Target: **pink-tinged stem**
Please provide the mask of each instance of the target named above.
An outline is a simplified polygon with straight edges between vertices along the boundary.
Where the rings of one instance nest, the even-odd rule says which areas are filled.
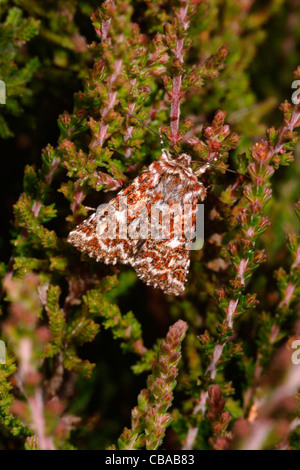
[[[180,102],[182,98],[183,94],[181,91],[182,73],[175,73],[173,79],[171,97],[171,108],[170,112],[171,132],[171,141],[172,145],[176,145],[180,141],[179,130],[180,106]],[[175,60],[181,64],[183,64],[183,58],[184,38],[177,38],[176,46],[174,52],[173,50]],[[179,9],[178,19],[183,25],[186,31],[188,27],[187,15],[188,9],[188,4]]]
[[[242,450],[261,450],[272,428],[271,423],[267,421],[259,421],[253,425],[253,431],[250,436],[243,445]]]
[[[51,438],[46,435],[46,427],[44,413],[44,405],[41,388],[36,386],[33,396],[27,396],[27,399],[31,415],[32,427],[36,433],[39,441],[39,446],[40,450],[55,450],[55,448]],[[19,384],[25,395],[26,395],[25,389],[25,385],[29,375],[37,373],[31,363],[33,351],[33,347],[31,339],[25,336],[20,342],[19,347],[19,356],[20,360],[19,375]]]
[[[223,344],[217,344],[214,349],[212,361],[207,369],[206,373],[209,374],[211,379],[215,380],[216,375],[217,371],[217,362],[221,359],[225,343]],[[191,427],[188,431],[185,444],[182,450],[192,450],[196,439],[198,434],[198,428]],[[238,304],[238,300],[231,299],[228,306],[226,321],[230,329],[233,329],[233,323],[234,313],[236,312],[236,308]],[[200,410],[204,416],[205,412],[206,404],[206,399],[208,395],[208,391],[201,391],[200,401],[193,410],[193,414],[197,414]],[[247,262],[242,265],[246,268]]]
[[[271,157],[274,157],[273,156],[281,151],[284,145],[285,141],[285,136],[288,131],[293,131],[293,130],[296,126],[299,120],[300,116],[300,105],[296,105],[294,109],[291,118],[288,123],[286,123],[282,126],[278,141],[277,141],[276,145],[271,151]]]
[[[284,299],[280,302],[279,307],[280,308],[282,308],[284,306],[289,306],[290,303],[292,299],[296,286],[292,284],[288,284],[288,285],[285,291],[285,295]]]
[[[299,367],[292,364],[285,375],[283,383],[282,383],[269,393],[267,393],[260,398],[257,403],[258,408],[255,420],[253,420],[250,434],[247,439],[243,444],[242,450],[258,450],[262,449],[270,432],[274,429],[275,422],[274,421],[274,414],[278,408],[280,409],[285,400],[291,397],[294,397],[300,386],[300,380]],[[287,431],[287,434],[294,429],[292,428]],[[296,426],[298,423],[296,420]]]
[[[217,364],[222,355],[224,344],[217,344],[215,347],[213,354],[213,358],[211,363],[207,370],[207,372],[210,372],[210,376],[212,380],[214,380],[216,376],[217,370]]]
[[[293,263],[292,268],[292,269],[296,269],[299,266],[300,262],[300,245],[297,249],[295,262]]]
[[[39,443],[39,450],[55,450],[55,448],[51,438],[46,435],[45,429],[44,406],[42,397],[42,393],[40,389],[37,389],[35,395],[32,397],[28,398],[28,402],[30,409],[32,421],[32,425],[37,435]]]
[[[170,117],[171,119],[171,141],[172,145],[176,145],[179,140],[179,126],[180,110],[180,106],[181,92],[180,94],[181,86],[181,75],[179,76],[174,76],[173,81],[171,107]]]
[[[73,200],[73,202],[71,206],[71,209],[73,213],[77,211],[80,205],[84,198],[84,194],[83,191],[80,186],[80,182],[79,180],[76,184]]]
[[[129,125],[126,123],[124,139],[124,142],[127,143],[132,137],[134,127]],[[133,103],[129,103],[128,107],[131,114],[134,114],[135,106],[135,104]],[[128,147],[125,152],[126,159],[130,157],[132,153],[132,149],[129,147]],[[135,85],[136,81],[136,79],[135,79],[131,81],[132,86],[133,85]]]
[[[187,434],[185,441],[185,443],[182,449],[183,450],[192,450],[199,431],[198,427],[190,427]],[[195,407],[193,411],[193,415],[196,415],[201,411],[203,415],[205,414],[206,402],[208,395],[208,391],[203,390],[201,393],[200,397],[199,402]]]
[[[101,27],[101,31],[100,29],[99,33],[101,36],[103,41],[105,41],[106,40],[108,36],[108,32],[111,21],[111,19],[106,20],[108,21],[103,21]]]
[[[34,203],[32,207],[32,211],[35,217],[36,218],[37,218],[40,212],[41,206],[42,208],[42,203],[39,201],[34,201]]]
[[[234,314],[235,314],[238,303],[238,298],[237,300],[231,299],[228,305],[227,314],[227,319],[228,327],[231,329],[233,329],[233,322]]]
[[[57,169],[60,162],[60,159],[56,157],[53,160],[52,165],[51,163],[51,168],[49,172],[45,177],[46,182],[49,186],[51,184],[53,176],[56,170]]]
[[[99,126],[98,138],[92,142],[91,147],[92,149],[98,146],[102,147],[107,136],[108,124],[106,124],[105,120],[110,110],[116,105],[117,92],[113,90],[113,86],[119,75],[121,71],[122,65],[122,59],[116,59],[114,66],[114,73],[109,77],[107,85],[109,90],[108,95],[108,100],[107,104],[102,111],[102,117]]]

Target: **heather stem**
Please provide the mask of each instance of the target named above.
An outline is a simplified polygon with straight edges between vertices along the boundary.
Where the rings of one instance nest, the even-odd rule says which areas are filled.
[[[174,76],[173,81],[172,93],[171,108],[170,116],[171,120],[171,141],[172,145],[176,145],[179,140],[179,129],[180,107],[180,96],[181,80],[181,76]]]
[[[109,77],[108,86],[109,91],[108,92],[108,100],[107,104],[102,111],[102,116],[101,121],[99,127],[98,139],[91,144],[91,148],[98,146],[98,145],[102,147],[106,138],[107,138],[108,124],[106,123],[106,119],[110,111],[112,110],[116,103],[117,97],[117,92],[113,88],[115,82],[119,75],[121,71],[122,65],[122,60],[116,59],[114,66],[114,73]]]
[[[174,48],[173,52],[174,56],[174,61],[178,67],[173,76],[172,89],[170,94],[171,98],[170,120],[171,134],[171,142],[174,147],[180,141],[179,128],[180,108],[180,104],[183,94],[181,90],[182,79],[183,71],[182,67],[184,62],[183,56],[184,48],[184,38],[179,38],[177,34],[175,50]],[[189,2],[187,2],[185,6],[180,8],[178,15],[178,21],[183,27],[185,32],[188,27],[187,15]]]
[[[23,391],[27,398],[31,417],[31,421],[32,427],[36,433],[38,438],[40,450],[55,450],[52,438],[46,435],[46,426],[44,412],[44,404],[42,395],[42,391],[40,387],[35,388],[33,396],[30,396],[26,393],[28,377],[32,376],[37,372],[31,364],[33,351],[33,346],[32,341],[26,337],[21,339],[19,347],[19,357],[20,361],[19,374],[19,386]]]
[[[230,248],[233,259],[239,260],[238,265],[236,262],[236,275],[232,283],[234,290],[228,291],[228,295],[227,308],[223,307],[225,298],[221,295],[221,307],[226,315],[220,329],[221,333],[217,339],[210,364],[206,371],[206,376],[209,376],[210,381],[214,381],[217,373],[217,364],[221,359],[230,334],[233,329],[235,317],[238,313],[239,301],[245,290],[245,275],[249,273],[249,255],[255,246],[260,232],[256,230],[253,214],[257,213],[257,217],[262,228],[266,222],[259,215],[264,205],[271,195],[270,184],[268,180],[271,176],[273,172],[273,167],[267,165],[276,154],[285,152],[284,147],[288,133],[293,131],[295,127],[299,126],[300,106],[296,106],[293,111],[290,119],[283,124],[279,131],[279,136],[276,144],[274,147],[267,141],[254,145],[252,151],[253,162],[248,165],[248,170],[253,179],[252,183],[247,186],[244,194],[247,200],[249,218],[241,213],[240,222],[242,226],[248,224],[248,236],[249,240],[235,240]],[[293,296],[295,288],[294,283],[288,283],[285,290],[283,299],[278,308],[288,306]],[[192,449],[198,434],[198,428],[191,427],[188,431],[185,443],[185,449]],[[207,396],[207,392],[203,389],[199,399],[203,406],[197,404],[193,412],[194,415],[200,411],[204,416],[206,408],[205,405]],[[257,266],[257,262],[262,262],[264,257],[262,252],[257,252],[255,256],[252,260],[253,266],[250,272],[254,270]],[[262,197],[258,197],[260,187],[264,186],[264,191]],[[251,250],[249,250],[249,243],[251,239]]]
[[[281,151],[285,142],[285,137],[288,131],[292,131],[296,127],[300,117],[300,105],[296,105],[294,109],[291,117],[289,121],[289,122],[283,124],[278,140],[275,147],[271,150],[270,155],[271,159],[273,156]]]
[[[28,402],[30,410],[32,422],[32,428],[36,431],[38,439],[39,445],[40,450],[55,450],[55,448],[52,439],[46,435],[46,426],[44,414],[44,407],[42,395],[42,392],[40,388],[38,388],[35,393],[34,397],[28,398]]]

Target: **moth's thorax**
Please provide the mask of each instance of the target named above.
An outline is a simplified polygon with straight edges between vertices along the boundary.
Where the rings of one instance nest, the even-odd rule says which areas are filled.
[[[161,159],[157,162],[161,169],[169,174],[179,175],[181,179],[192,178],[194,175],[192,167],[192,160],[189,155],[184,153],[173,159],[169,152],[164,150]]]
[[[202,200],[205,198],[206,192],[205,188],[202,183],[198,181],[198,177],[194,172],[192,166],[192,160],[190,156],[186,154],[182,154],[176,158],[172,158],[169,152],[164,151],[160,160],[155,162],[151,165],[150,170],[153,174],[156,187],[154,191],[157,194],[167,203],[171,201],[180,201],[183,203],[190,203],[196,198]]]

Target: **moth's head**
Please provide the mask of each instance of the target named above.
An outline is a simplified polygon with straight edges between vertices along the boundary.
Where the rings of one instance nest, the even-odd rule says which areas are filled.
[[[192,163],[192,161],[191,157],[187,154],[183,153],[178,156],[177,161],[178,163],[186,167],[191,167]]]
[[[170,162],[175,163],[185,168],[191,168],[192,166],[192,159],[188,154],[182,153],[183,154],[171,153],[170,151],[163,148],[162,155],[164,158]]]

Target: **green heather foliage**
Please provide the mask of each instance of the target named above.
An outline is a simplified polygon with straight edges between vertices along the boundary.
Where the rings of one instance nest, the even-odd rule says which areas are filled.
[[[87,49],[87,40],[80,32],[75,20],[75,15],[88,19],[89,15],[97,5],[96,1],[88,3],[77,1],[56,1],[0,0],[0,48],[1,52],[0,65],[0,79],[6,82],[7,102],[5,107],[1,106],[4,116],[0,116],[0,138],[12,137],[13,133],[5,119],[6,115],[18,116],[22,110],[21,105],[26,105],[26,111],[30,113],[33,103],[32,96],[43,97],[43,101],[47,101],[47,94],[57,95],[58,84],[69,81],[74,82],[77,76],[84,77],[87,72],[88,62],[92,59]],[[30,115],[30,121],[36,122],[37,109],[33,109]],[[16,124],[13,120],[11,125]]]
[[[29,41],[38,34],[39,28],[39,21],[33,18],[24,18],[22,11],[18,8],[14,7],[5,12],[1,1],[0,10],[0,49],[1,53],[0,60],[0,79],[6,84],[6,106],[1,105],[1,111],[15,115],[19,115],[22,110],[21,105],[27,102],[31,95],[31,91],[28,85],[37,69],[39,64],[37,58],[31,58],[25,63],[25,56],[23,61],[20,55],[20,50],[24,44]],[[1,112],[0,121],[0,138],[10,138],[13,134],[8,125],[5,118]]]
[[[10,238],[10,249],[0,264],[1,294],[0,338],[7,345],[7,363],[0,366],[0,449],[216,449],[300,449],[300,418],[299,411],[300,365],[293,364],[294,341],[300,339],[299,307],[300,273],[299,219],[300,211],[298,129],[300,125],[300,105],[291,103],[292,81],[300,79],[299,57],[300,25],[297,2],[214,0],[143,1],[139,0],[71,1],[0,0],[0,77],[7,85],[7,103],[0,105],[0,142],[17,142],[1,155],[17,171],[25,162],[18,158],[20,134],[34,154],[37,136],[50,143],[41,151],[41,158],[30,157],[25,167],[23,185],[18,195],[10,193],[6,205],[14,205],[10,232],[4,223],[3,240]],[[189,277],[184,296],[174,298],[143,284],[129,266],[105,266],[74,249],[66,241],[68,233],[90,213],[90,208],[107,202],[161,155],[160,139],[139,121],[162,133],[171,150],[188,152],[196,163],[217,157],[216,166],[200,178],[209,191],[205,203],[205,241],[203,249],[192,251]],[[37,107],[43,99],[52,119],[51,97],[55,96],[63,104],[58,121],[59,136],[55,145]],[[71,86],[75,92],[72,104],[65,99]],[[228,168],[238,173],[224,172]]]

